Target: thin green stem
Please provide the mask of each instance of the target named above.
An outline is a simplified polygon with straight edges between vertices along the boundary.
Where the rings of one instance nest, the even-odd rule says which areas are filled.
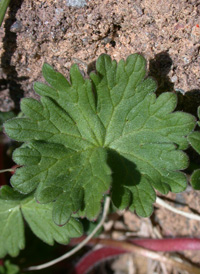
[[[5,14],[10,2],[10,0],[0,0],[0,27],[1,27],[3,20],[5,16]]]

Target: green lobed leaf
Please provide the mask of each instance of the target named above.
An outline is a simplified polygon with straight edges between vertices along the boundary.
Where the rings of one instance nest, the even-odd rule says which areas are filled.
[[[0,248],[0,258],[2,258],[8,254],[14,257],[18,255],[20,250],[24,248],[25,244],[24,233],[24,227],[23,216],[34,234],[47,244],[53,245],[55,241],[59,243],[66,244],[69,242],[70,238],[78,237],[82,236],[83,231],[81,223],[77,220],[72,217],[67,224],[61,227],[57,226],[52,220],[52,210],[53,204],[51,203],[44,205],[37,203],[32,195],[29,196],[18,193],[9,186],[2,186],[0,194],[0,231],[1,229],[0,238],[1,243]]]
[[[195,170],[191,176],[191,184],[194,189],[199,190],[200,190],[200,169],[196,169],[198,170]]]
[[[76,65],[71,66],[69,83],[63,75],[57,72],[48,64],[43,65],[43,75],[49,86],[41,83],[35,83],[34,89],[41,96],[40,102],[30,98],[22,100],[21,107],[24,117],[10,120],[5,123],[5,130],[12,139],[26,142],[14,152],[13,157],[16,163],[23,166],[16,171],[11,180],[13,187],[19,191],[26,194],[35,190],[35,197],[41,203],[53,202],[53,218],[55,223],[61,225],[71,220],[71,215],[75,212],[80,216],[86,216],[89,220],[97,218],[101,208],[101,202],[104,193],[111,189],[112,200],[115,206],[122,209],[128,207],[141,216],[149,216],[152,211],[152,205],[156,197],[154,188],[165,194],[169,191],[178,192],[183,191],[186,187],[187,181],[184,173],[179,172],[188,166],[188,158],[182,150],[188,148],[188,141],[186,137],[193,129],[196,121],[192,115],[181,112],[173,112],[177,103],[176,95],[168,92],[162,94],[157,98],[155,94],[156,84],[152,78],[145,78],[146,72],[146,60],[140,55],[134,54],[118,63],[114,61],[107,55],[101,55],[98,59],[96,65],[96,73],[92,73],[89,79],[84,79]]]
[[[200,153],[200,132],[198,131],[194,131],[188,135],[188,140],[191,145],[199,155]],[[191,184],[195,190],[200,190],[200,169],[196,169],[191,176],[191,181],[190,179]],[[197,113],[198,111],[198,116],[200,120],[200,108],[199,106]],[[198,120],[198,125],[200,125],[200,123]]]
[[[198,153],[200,154],[200,132],[195,131],[188,135],[188,139],[191,145],[197,152]]]
[[[3,266],[0,266],[0,274],[22,274],[22,272],[20,272],[20,268],[17,265],[13,264],[8,260],[5,261]]]
[[[24,226],[22,217],[20,209],[20,202],[17,198],[17,200],[5,200],[0,198],[0,232],[1,230],[0,237],[0,258],[2,258],[6,255],[9,254],[9,255],[14,257],[18,255],[20,250],[24,248],[25,244],[24,233]]]

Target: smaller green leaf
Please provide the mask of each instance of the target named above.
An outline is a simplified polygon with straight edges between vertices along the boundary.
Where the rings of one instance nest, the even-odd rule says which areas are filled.
[[[0,110],[0,133],[3,129],[3,123],[12,118],[16,116],[13,111],[5,112],[1,112]]]
[[[198,169],[194,171],[191,177],[191,184],[194,189],[199,190],[200,190],[200,169]]]
[[[16,200],[5,200],[0,198],[0,258],[2,258],[7,254],[14,257],[18,255],[20,250],[24,248],[25,244],[24,233],[24,226],[22,217],[20,209],[20,201]]]
[[[49,203],[48,205],[38,204],[35,200],[32,195],[25,196],[19,193],[8,186],[2,186],[0,193],[0,244],[0,258],[2,258],[7,254],[14,256],[18,256],[20,249],[23,249],[25,244],[24,233],[24,224],[22,214],[32,230],[35,235],[48,244],[53,245],[55,240],[59,243],[64,244],[68,243],[70,238],[75,237],[80,237],[83,232],[82,224],[74,218],[70,218],[69,222],[65,225],[61,227],[55,224],[52,219],[52,213],[53,203]],[[75,199],[79,199],[78,195]]]
[[[31,229],[35,235],[43,241],[50,245],[53,245],[55,241],[62,244],[67,244],[70,237],[79,237],[82,235],[83,231],[81,223],[74,219],[75,218],[70,218],[69,222],[65,225],[61,227],[56,225],[52,220],[52,210],[53,204],[39,204],[31,197],[26,200],[22,202],[22,212]]]
[[[4,266],[0,266],[0,274],[20,274],[20,269],[17,265],[13,264],[8,260],[6,260],[4,264]]]
[[[188,136],[188,140],[189,142],[192,146],[197,152],[198,153],[200,154],[200,132],[193,132]]]

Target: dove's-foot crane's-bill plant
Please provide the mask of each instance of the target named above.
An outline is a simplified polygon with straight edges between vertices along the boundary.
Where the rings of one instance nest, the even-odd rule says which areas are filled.
[[[92,221],[99,215],[104,194],[109,192],[115,208],[120,209],[128,208],[141,216],[148,217],[152,212],[152,205],[156,198],[155,189],[164,194],[182,191],[186,188],[187,180],[182,170],[188,167],[188,156],[183,152],[188,146],[187,136],[195,127],[195,118],[189,114],[181,112],[173,112],[177,103],[176,95],[172,93],[164,93],[157,98],[155,94],[156,84],[154,80],[146,77],[146,61],[141,55],[135,54],[118,63],[106,55],[101,55],[98,59],[96,65],[96,73],[90,74],[90,79],[84,79],[76,64],[70,68],[70,82],[66,80],[64,76],[57,72],[48,64],[43,65],[43,75],[48,84],[35,83],[34,90],[41,96],[40,101],[29,98],[22,99],[21,108],[24,115],[22,118],[14,118],[5,123],[5,131],[9,137],[20,142],[24,142],[21,147],[16,149],[13,154],[14,161],[21,166],[11,178],[11,184],[13,188],[6,186],[2,188],[0,199],[0,243],[0,258],[7,254],[14,256],[24,247],[24,239],[23,216],[28,223],[33,232],[46,243],[51,244],[55,241],[62,243],[68,242],[69,238],[80,236],[82,232],[82,227],[78,217],[85,217]]]

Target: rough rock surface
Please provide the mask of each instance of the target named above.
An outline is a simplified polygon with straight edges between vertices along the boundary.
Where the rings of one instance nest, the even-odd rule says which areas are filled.
[[[143,54],[149,62],[150,75],[154,76],[163,90],[181,89],[181,92],[194,90],[199,91],[200,87],[200,0],[185,0],[179,1],[167,0],[117,0],[95,0],[75,1],[69,0],[45,1],[39,0],[33,1],[16,0],[12,2],[4,24],[0,30],[0,53],[1,57],[0,74],[0,110],[8,110],[14,107],[19,108],[19,101],[21,97],[28,96],[35,97],[32,86],[34,81],[41,80],[41,67],[44,62],[48,62],[67,76],[72,63],[78,63],[83,72],[87,73],[92,67],[87,64],[92,64],[101,53],[107,53],[117,60],[125,58],[132,53],[139,52]]]

